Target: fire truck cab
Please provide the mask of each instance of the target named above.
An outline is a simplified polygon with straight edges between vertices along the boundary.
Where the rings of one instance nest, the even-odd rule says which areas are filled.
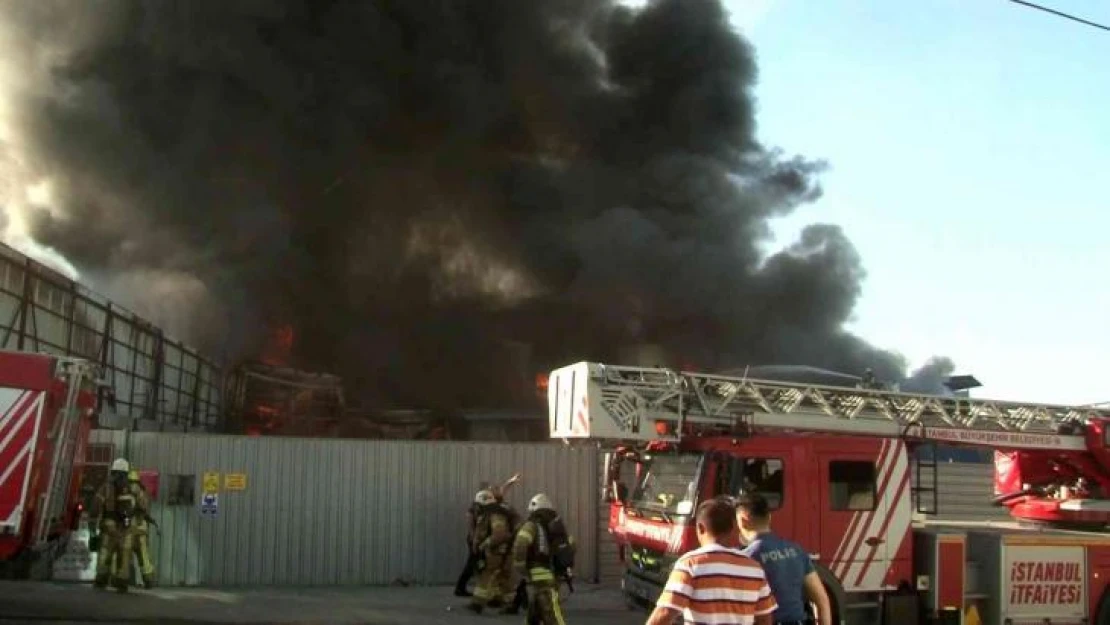
[[[909,536],[912,507],[908,494],[910,466],[904,442],[862,438],[768,436],[749,439],[715,437],[695,439],[681,445],[667,444],[654,445],[640,453],[623,450],[610,456],[610,476],[611,532],[625,548],[631,564],[624,579],[626,593],[644,602],[654,603],[676,557],[696,543],[692,515],[697,503],[718,495],[762,494],[771,506],[775,531],[805,546],[829,589],[839,594],[891,591],[912,583],[912,554]],[[630,463],[634,470],[622,475]]]
[[[714,496],[758,492],[771,503],[773,530],[807,548],[828,591],[837,623],[950,623],[1013,625],[1021,623],[1110,623],[1106,580],[1110,580],[1110,535],[1102,531],[1110,517],[1101,485],[1110,476],[1100,458],[1107,448],[1103,425],[1110,413],[1086,408],[1055,407],[755,380],[648,368],[579,363],[553,371],[548,381],[550,436],[599,442],[607,449],[605,499],[610,503],[609,530],[619,545],[626,568],[621,585],[630,604],[653,605],[677,557],[698,545],[692,517],[698,503]],[[926,521],[925,513],[936,513],[936,477],[912,459],[914,447],[939,441],[996,449],[996,504],[1009,507],[1015,523]]]

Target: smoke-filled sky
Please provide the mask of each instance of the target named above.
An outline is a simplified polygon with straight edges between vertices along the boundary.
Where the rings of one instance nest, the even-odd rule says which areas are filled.
[[[768,222],[820,197],[823,163],[757,142],[753,89],[758,73],[753,48],[732,27],[718,1],[663,0],[635,10],[599,0],[376,1],[88,2],[2,0],[0,4],[0,200],[8,206],[8,238],[27,237],[60,253],[87,279],[217,355],[242,356],[257,350],[267,327],[290,322],[297,330],[297,365],[340,373],[365,399],[392,404],[446,406],[496,403],[507,383],[508,341],[532,345],[531,366],[540,370],[580,359],[610,359],[629,343],[659,343],[684,362],[708,368],[787,361],[856,373],[871,365],[882,378],[902,378],[906,362],[843,331],[860,296],[864,267],[853,245],[834,224],[809,225],[789,247],[767,257]],[[951,364],[941,359],[920,372],[922,383],[933,383]]]

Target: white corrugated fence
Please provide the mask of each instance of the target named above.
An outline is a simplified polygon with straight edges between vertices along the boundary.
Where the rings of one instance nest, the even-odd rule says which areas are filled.
[[[150,537],[162,585],[374,585],[402,581],[417,584],[453,584],[465,560],[464,512],[481,480],[503,480],[516,471],[523,471],[523,481],[511,491],[510,500],[523,515],[529,496],[538,491],[549,493],[580,543],[576,573],[583,580],[597,579],[597,451],[553,443],[523,444],[405,441],[369,441],[256,437],[143,432],[131,434],[127,456],[136,468],[159,471],[161,484],[152,512],[162,531]],[[200,512],[204,473],[217,471],[221,476],[217,515],[213,518]],[[196,481],[193,503],[173,504],[170,496],[179,475]],[[123,454],[125,434],[117,431],[95,431],[93,443],[111,443]],[[246,490],[225,490],[223,481],[228,473],[247,475]]]

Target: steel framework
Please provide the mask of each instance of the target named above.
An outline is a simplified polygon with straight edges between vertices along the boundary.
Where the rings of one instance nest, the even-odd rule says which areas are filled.
[[[1093,418],[1110,418],[1110,411],[1086,406],[1067,406],[949,397],[866,389],[844,388],[649,368],[582,362],[553,371],[549,385],[552,436],[639,440],[668,439],[651,426],[665,422],[675,441],[690,424],[731,428],[743,423],[766,427],[892,436],[912,432],[929,439],[971,443],[1004,441],[1024,447],[1048,442],[1082,447],[1082,441],[1059,436]],[[992,433],[977,436],[966,432]]]
[[[0,244],[0,348],[22,350],[85,358],[98,362],[103,368],[111,389],[107,403],[128,427],[141,430],[218,431],[223,427],[221,399],[223,368],[182,343],[166,336],[160,328],[6,245]]]

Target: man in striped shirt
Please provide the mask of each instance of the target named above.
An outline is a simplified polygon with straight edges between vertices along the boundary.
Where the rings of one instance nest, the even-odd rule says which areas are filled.
[[[772,625],[772,615],[777,605],[761,566],[730,545],[739,545],[739,533],[733,501],[720,497],[701,503],[696,512],[696,530],[701,547],[685,554],[678,559],[646,625],[669,625],[680,621],[688,625]]]

